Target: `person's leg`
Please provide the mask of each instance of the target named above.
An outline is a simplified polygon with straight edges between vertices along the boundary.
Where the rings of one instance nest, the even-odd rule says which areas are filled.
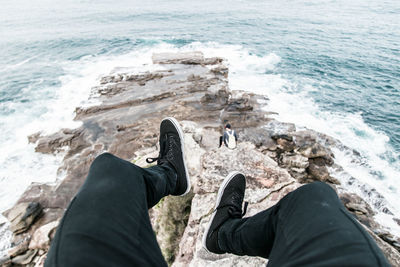
[[[46,266],[142,266],[146,265],[159,266],[166,266],[165,260],[162,255],[150,223],[148,209],[164,196],[169,194],[173,188],[173,181],[176,175],[168,167],[156,166],[147,170],[107,153],[96,158],[91,167],[86,181],[70,205],[61,222],[46,261]]]
[[[44,266],[166,266],[149,220],[148,209],[155,205],[161,198],[169,194],[178,195],[185,195],[190,190],[190,183],[183,156],[183,134],[177,121],[171,117],[162,121],[160,128],[160,153],[157,159],[158,165],[145,169],[107,153],[100,155],[92,164],[87,179],[65,213],[52,243]]]
[[[217,241],[220,252],[227,252],[239,255],[259,256],[269,259],[269,266],[339,266],[348,265],[371,266],[387,266],[388,264],[380,250],[372,239],[353,217],[345,209],[332,188],[324,183],[316,182],[301,187],[290,193],[274,206],[249,218],[227,220],[219,229]]]

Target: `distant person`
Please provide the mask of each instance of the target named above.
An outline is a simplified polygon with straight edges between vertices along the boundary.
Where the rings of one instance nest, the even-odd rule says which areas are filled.
[[[223,142],[225,146],[231,149],[235,149],[237,145],[238,136],[236,132],[232,129],[230,124],[226,124],[225,128],[224,135],[220,137],[220,141],[219,146],[220,148],[222,145]]]
[[[45,262],[45,266],[75,267],[88,266],[167,266],[160,249],[150,222],[148,210],[159,202],[164,196],[171,195],[182,196],[190,191],[190,180],[184,158],[183,133],[179,124],[174,118],[165,118],[160,124],[160,150],[158,158],[149,158],[148,162],[157,161],[157,165],[147,168],[142,168],[108,153],[98,156],[91,165],[87,178],[78,193],[71,202],[60,223]],[[219,254],[228,253],[239,255],[258,256],[269,259],[268,266],[389,266],[382,253],[370,236],[341,203],[333,189],[326,184],[319,182],[306,185],[288,194],[272,207],[248,218],[242,218],[246,210],[247,204],[242,208],[246,184],[245,176],[239,172],[232,172],[225,178],[218,192],[216,204],[203,238],[203,247],[210,252]]]

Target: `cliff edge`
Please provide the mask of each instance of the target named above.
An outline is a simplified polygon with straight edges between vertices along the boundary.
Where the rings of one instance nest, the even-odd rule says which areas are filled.
[[[163,117],[173,116],[181,123],[185,136],[185,151],[192,183],[192,192],[184,197],[166,197],[150,210],[151,220],[164,256],[171,266],[244,266],[265,265],[267,260],[255,257],[240,257],[228,254],[218,255],[206,252],[201,245],[201,238],[213,209],[219,185],[230,171],[239,170],[246,174],[247,186],[245,198],[249,203],[247,217],[273,205],[289,192],[306,183],[318,180],[329,183],[338,193],[344,204],[364,226],[377,242],[393,266],[400,266],[400,241],[372,219],[377,210],[360,197],[347,191],[345,186],[329,172],[331,168],[339,168],[330,147],[340,142],[316,131],[299,129],[293,124],[279,122],[272,118],[273,113],[262,110],[269,101],[266,97],[242,91],[230,91],[228,81],[228,69],[223,58],[205,58],[201,52],[153,54],[154,72],[131,73],[127,70],[119,69],[107,76],[101,78],[99,85],[93,88],[90,98],[98,99],[102,103],[94,106],[76,108],[76,120],[82,121],[81,127],[74,129],[63,129],[49,136],[43,136],[39,133],[29,136],[29,141],[36,144],[37,153],[64,153],[65,157],[59,171],[65,173],[65,178],[54,185],[44,184],[32,184],[25,192],[14,207],[4,213],[10,222],[10,229],[13,233],[12,244],[7,257],[1,260],[2,266],[20,265],[31,266],[43,266],[46,254],[58,223],[69,203],[83,182],[95,157],[106,151],[143,167],[149,166],[144,159],[157,156],[159,123]],[[228,121],[240,135],[237,149],[218,148],[219,137]]]

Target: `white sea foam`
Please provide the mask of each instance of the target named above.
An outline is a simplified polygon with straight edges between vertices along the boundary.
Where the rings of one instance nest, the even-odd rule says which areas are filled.
[[[0,258],[7,255],[7,251],[10,247],[11,240],[12,236],[12,232],[8,230],[8,223],[5,223],[3,224],[0,222]],[[5,221],[4,217],[0,216],[0,221],[3,220],[4,219]]]

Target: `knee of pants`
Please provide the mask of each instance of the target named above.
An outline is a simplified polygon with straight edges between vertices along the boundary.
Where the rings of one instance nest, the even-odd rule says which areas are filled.
[[[321,182],[312,182],[314,183],[307,184],[294,191],[295,194],[297,194],[297,197],[305,198],[315,200],[322,200],[320,201],[329,200],[338,200],[338,197],[336,193],[328,184]]]
[[[96,158],[92,163],[90,167],[88,178],[94,179],[98,181],[99,179],[106,180],[110,179],[117,180],[122,177],[130,176],[131,168],[127,168],[128,164],[123,160],[109,153],[104,153],[96,157]]]
[[[128,162],[117,157],[110,153],[103,153],[95,158],[93,162],[90,167],[89,173],[85,182],[86,186],[92,186],[92,184],[95,184],[97,188],[104,187],[106,191],[123,187],[127,186],[128,182],[132,186],[133,183],[138,183],[138,187],[142,182],[139,176],[141,177],[140,168]]]
[[[106,153],[101,154],[95,158],[91,165],[91,168],[96,168],[100,166],[104,166],[105,164],[109,165],[112,164],[117,163],[119,159],[117,157],[110,153],[106,152]]]

